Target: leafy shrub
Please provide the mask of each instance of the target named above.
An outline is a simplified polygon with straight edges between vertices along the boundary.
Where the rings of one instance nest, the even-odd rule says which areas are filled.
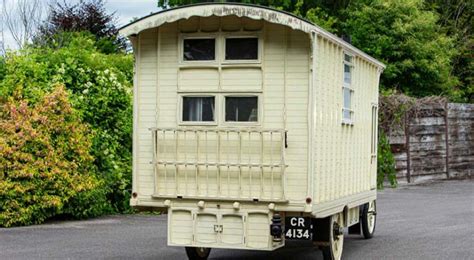
[[[378,147],[377,170],[377,186],[379,189],[383,189],[385,180],[386,180],[390,183],[391,187],[396,187],[397,183],[395,165],[395,159],[391,151],[391,147],[388,139],[386,135],[380,130]]]
[[[30,104],[36,104],[44,94],[50,92],[54,84],[63,84],[69,92],[72,105],[78,112],[79,118],[85,123],[89,124],[95,134],[90,149],[90,153],[94,159],[90,162],[98,169],[99,176],[107,187],[107,197],[115,211],[121,212],[129,210],[128,200],[130,196],[131,184],[132,111],[132,88],[133,60],[131,55],[119,54],[106,54],[99,52],[96,48],[95,37],[89,33],[64,33],[63,37],[57,37],[68,40],[55,46],[32,47],[22,50],[18,53],[8,53],[5,62],[5,76],[0,85],[0,98],[11,96],[19,90],[23,98]]]
[[[453,88],[457,80],[452,74],[451,61],[456,52],[452,38],[446,35],[438,23],[438,16],[434,13],[423,8],[424,0],[373,0],[369,1],[355,1],[347,11],[347,19],[344,23],[344,30],[347,35],[351,35],[353,45],[386,63],[387,67],[381,77],[381,89],[395,89],[411,96],[443,95],[455,98],[459,95]]]
[[[3,78],[5,73],[5,63],[3,57],[0,56],[0,82]]]
[[[96,170],[93,164],[93,158],[90,153],[93,134],[85,124],[81,123],[76,112],[71,108],[64,86],[55,86],[52,93],[47,94],[39,100],[35,105],[31,105],[21,97],[21,92],[17,92],[6,101],[0,109],[0,226],[24,225],[38,223],[57,214],[66,213],[78,218],[95,216],[111,210],[105,196],[105,187],[103,181],[95,177]]]

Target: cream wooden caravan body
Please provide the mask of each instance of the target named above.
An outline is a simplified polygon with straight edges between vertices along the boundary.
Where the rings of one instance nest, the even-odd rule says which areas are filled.
[[[262,7],[236,4],[203,4],[166,10],[143,18],[124,27],[120,32],[132,41],[135,58],[134,99],[133,189],[132,206],[167,208],[168,215],[168,244],[174,246],[273,250],[284,245],[285,240],[270,235],[270,227],[275,212],[284,217],[295,215],[321,219],[339,215],[340,226],[346,227],[359,222],[360,206],[376,200],[376,167],[377,109],[379,77],[384,67],[380,62],[317,26],[286,13]],[[214,43],[214,56],[204,60],[187,60],[189,43],[200,44],[206,41],[186,41],[194,39],[207,39]],[[247,39],[257,49],[252,57],[229,59],[232,46],[239,48],[237,38]],[[207,121],[189,120],[187,112],[191,103],[212,112]],[[245,102],[253,104],[251,114],[246,121],[239,121],[237,114]],[[191,112],[193,118],[199,112]]]

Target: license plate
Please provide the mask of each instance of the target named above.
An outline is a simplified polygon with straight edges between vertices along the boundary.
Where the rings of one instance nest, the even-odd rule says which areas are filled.
[[[286,217],[285,220],[285,237],[286,239],[297,240],[309,240],[311,237],[311,222],[310,218],[300,217]]]

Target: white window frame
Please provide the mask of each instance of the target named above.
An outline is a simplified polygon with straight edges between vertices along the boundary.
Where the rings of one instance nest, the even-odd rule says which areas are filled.
[[[341,113],[342,117],[342,124],[349,125],[353,125],[354,123],[354,103],[353,105],[354,97],[354,92],[355,92],[353,87],[354,79],[353,75],[354,76],[353,72],[354,68],[354,61],[355,55],[346,51],[343,52],[342,80],[343,84],[342,85],[342,109]],[[350,79],[351,79],[350,83],[346,83],[345,80],[345,67],[347,64],[350,68],[350,75],[351,75]],[[348,89],[350,93],[349,97],[350,107],[345,107],[345,98],[344,91]],[[344,115],[348,110],[349,114],[349,118],[345,118]],[[350,61],[346,61],[346,56],[350,56]]]
[[[222,94],[221,102],[221,109],[222,113],[220,113],[220,119],[222,123],[222,125],[231,126],[260,126],[262,121],[263,116],[262,101],[262,95],[260,94],[251,94],[231,93],[224,93],[226,94]],[[226,97],[257,97],[257,121],[226,121]]]
[[[178,117],[177,122],[178,120],[178,125],[187,126],[195,126],[202,125],[213,126],[217,126],[218,122],[219,112],[219,99],[218,95],[213,94],[201,93],[187,93],[183,94],[178,94],[178,110],[177,108],[178,113]],[[183,101],[184,97],[214,97],[214,120],[212,121],[183,121],[183,115],[184,103]]]
[[[371,163],[372,162],[376,161],[378,149],[378,104],[376,103],[372,103],[371,110],[371,160],[372,158]]]
[[[257,64],[261,63],[262,57],[263,47],[261,33],[242,33],[238,34],[234,33],[223,33],[222,36],[222,45],[220,58],[221,64]],[[227,60],[225,56],[226,56],[226,40],[229,39],[235,39],[237,38],[256,38],[258,41],[257,50],[258,56],[257,54],[257,59],[253,60]]]
[[[219,48],[221,44],[219,44],[219,35],[215,33],[181,33],[179,36],[179,41],[178,45],[179,51],[178,50],[179,56],[179,60],[180,64],[192,64],[196,65],[203,64],[217,64],[219,60],[219,56],[220,51]],[[185,60],[184,57],[184,40],[188,40],[186,39],[214,39],[215,43],[215,47],[214,60]]]

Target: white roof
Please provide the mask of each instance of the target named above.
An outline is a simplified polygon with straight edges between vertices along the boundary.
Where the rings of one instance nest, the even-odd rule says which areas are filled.
[[[286,12],[266,7],[254,5],[231,3],[204,3],[202,4],[197,4],[168,9],[151,14],[120,28],[119,33],[124,36],[129,36],[137,34],[144,30],[161,26],[166,23],[171,23],[183,19],[187,19],[193,16],[203,17],[216,16],[227,16],[234,15],[240,17],[246,17],[257,20],[264,20],[269,22],[287,26],[295,30],[299,30],[308,33],[314,32],[319,35],[336,43],[347,50],[366,59],[382,69],[386,67],[384,64],[338,37],[330,33],[318,26],[308,21]]]

